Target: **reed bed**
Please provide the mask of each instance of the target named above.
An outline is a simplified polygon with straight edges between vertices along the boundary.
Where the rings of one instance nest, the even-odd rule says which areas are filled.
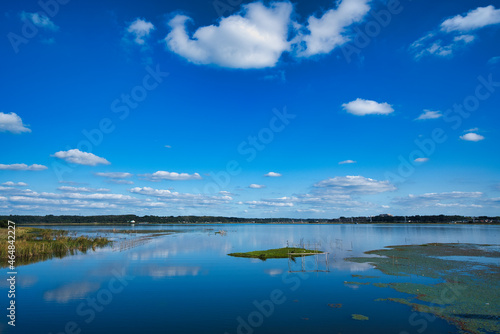
[[[16,228],[15,254],[16,256],[16,263],[35,262],[53,257],[62,257],[79,252],[85,253],[90,249],[94,250],[111,244],[111,241],[104,237],[74,236],[70,236],[67,231],[22,227]],[[3,267],[7,266],[8,256],[8,244],[7,229],[0,229],[0,265]]]

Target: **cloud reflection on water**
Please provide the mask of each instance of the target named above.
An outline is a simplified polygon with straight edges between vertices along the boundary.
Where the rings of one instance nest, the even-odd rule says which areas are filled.
[[[100,283],[90,282],[77,282],[73,283],[67,284],[55,289],[44,292],[44,301],[53,301],[59,303],[66,303],[71,300],[78,299],[82,299],[92,292],[97,291],[100,287]]]

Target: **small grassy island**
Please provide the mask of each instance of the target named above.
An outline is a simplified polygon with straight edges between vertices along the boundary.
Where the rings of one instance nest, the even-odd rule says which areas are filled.
[[[263,260],[275,258],[288,258],[290,253],[295,254],[302,256],[307,256],[324,253],[322,251],[303,249],[305,248],[297,248],[285,247],[283,248],[273,249],[258,251],[254,251],[242,253],[232,253],[228,254],[229,256],[238,257],[253,258],[257,258]]]
[[[352,319],[361,321],[365,321],[369,320],[369,317],[359,314],[352,314]]]
[[[78,251],[85,252],[90,249],[94,250],[111,244],[112,242],[105,237],[69,236],[67,231],[24,227],[16,227],[15,232],[15,260],[17,265],[27,264],[45,260],[55,257],[61,258],[67,255],[76,253]],[[8,246],[8,228],[0,228],[0,244],[5,246],[0,247],[0,267],[4,267],[8,266],[9,257]]]

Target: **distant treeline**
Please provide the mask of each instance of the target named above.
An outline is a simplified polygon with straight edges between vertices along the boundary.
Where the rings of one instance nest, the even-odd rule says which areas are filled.
[[[0,220],[11,220],[18,224],[32,224],[36,225],[47,224],[130,224],[131,222],[140,223],[165,224],[189,224],[212,223],[322,223],[429,223],[433,224],[446,223],[454,223],[465,224],[469,223],[486,224],[500,224],[500,217],[489,217],[485,216],[473,217],[437,215],[433,216],[400,216],[382,215],[370,217],[342,217],[334,219],[302,219],[280,218],[263,218],[261,219],[251,218],[201,216],[156,216],[116,215],[90,216],[56,216],[52,215],[42,216],[31,216],[12,215],[8,216],[0,216]]]

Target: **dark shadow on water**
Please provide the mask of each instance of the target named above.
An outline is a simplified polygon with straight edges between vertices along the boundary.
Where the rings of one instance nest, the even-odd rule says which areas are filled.
[[[463,318],[473,319],[490,320],[500,320],[500,316],[493,315],[477,314],[456,314],[455,316]]]

